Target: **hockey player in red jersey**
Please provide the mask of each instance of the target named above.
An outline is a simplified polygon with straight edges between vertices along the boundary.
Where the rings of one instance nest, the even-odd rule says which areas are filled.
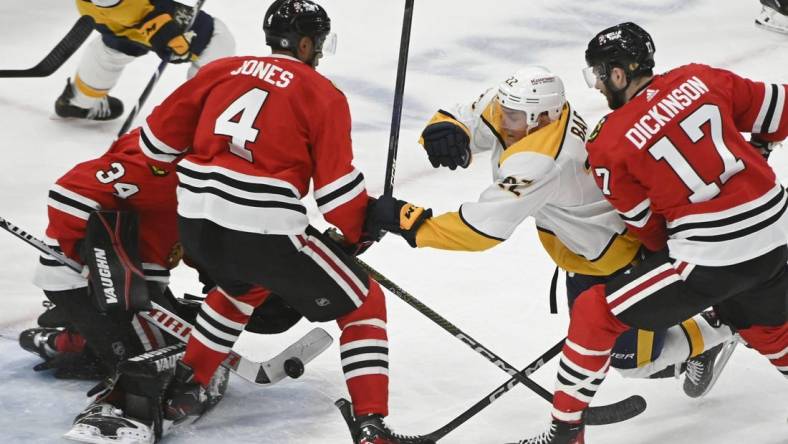
[[[649,34],[634,23],[624,23],[601,31],[588,43],[586,81],[604,94],[613,112],[601,120],[587,142],[590,166],[600,189],[636,235],[653,254],[627,274],[604,285],[593,286],[578,297],[574,307],[557,377],[550,429],[537,437],[520,441],[524,444],[573,444],[585,442],[582,415],[608,371],[612,344],[620,333],[632,327],[655,330],[671,325],[712,306],[721,320],[736,329],[743,339],[788,377],[788,300],[786,192],[762,155],[770,144],[788,137],[788,113],[785,106],[787,86],[750,81],[731,72],[697,64],[686,65],[660,75],[653,75],[655,46]],[[743,139],[741,132],[750,132],[757,147]]]
[[[193,412],[192,401],[203,396],[205,385],[236,340],[254,307],[266,299],[269,288],[312,322],[336,320],[342,330],[340,345],[343,372],[354,404],[355,422],[352,427],[353,442],[369,444],[417,442],[392,433],[381,419],[388,414],[388,350],[385,300],[380,287],[351,258],[328,238],[310,226],[302,199],[308,193],[311,181],[318,207],[328,221],[340,229],[349,243],[356,245],[365,240],[362,234],[368,197],[361,172],[352,166],[351,124],[348,104],[343,94],[315,69],[325,50],[332,46],[329,17],[321,6],[308,0],[276,0],[267,10],[264,20],[265,40],[275,53],[266,57],[230,57],[207,65],[160,104],[147,119],[140,132],[141,149],[153,159],[166,162],[184,158],[177,164],[179,229],[186,254],[219,285],[217,290],[209,294],[195,322],[195,328],[167,396],[166,415],[176,420]]]

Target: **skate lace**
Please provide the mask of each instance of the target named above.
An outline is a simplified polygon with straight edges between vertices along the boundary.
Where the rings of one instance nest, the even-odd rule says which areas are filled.
[[[705,367],[704,363],[697,360],[688,360],[686,368],[686,376],[693,384],[698,385],[704,373]]]
[[[556,424],[551,424],[550,428],[546,431],[539,435],[532,438],[520,441],[518,444],[549,444],[552,442],[555,430],[556,430]]]
[[[109,116],[111,112],[107,96],[103,96],[88,112],[87,117],[89,119],[101,118],[105,118]]]

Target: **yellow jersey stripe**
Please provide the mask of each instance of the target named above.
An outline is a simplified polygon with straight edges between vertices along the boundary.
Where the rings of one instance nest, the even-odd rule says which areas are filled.
[[[429,219],[422,224],[416,235],[416,243],[418,247],[430,247],[448,250],[467,251],[483,251],[498,245],[502,240],[487,235],[475,229],[464,221],[459,212],[450,212]]]
[[[637,350],[636,363],[637,367],[641,367],[650,363],[652,360],[654,337],[654,332],[646,330],[637,330]]]
[[[599,257],[594,259],[588,259],[574,252],[564,245],[556,235],[548,230],[537,227],[538,235],[543,247],[557,265],[565,271],[595,276],[607,276],[625,267],[634,261],[641,244],[632,236],[628,234],[620,235],[614,235],[610,242]]]
[[[697,323],[694,319],[688,319],[680,324],[688,340],[690,348],[690,357],[694,357],[704,352],[705,347],[702,333]]]

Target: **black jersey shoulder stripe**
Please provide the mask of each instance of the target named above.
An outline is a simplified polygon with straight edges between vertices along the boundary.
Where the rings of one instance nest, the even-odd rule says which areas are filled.
[[[260,201],[242,198],[210,186],[206,187],[199,187],[181,183],[178,186],[196,194],[212,194],[233,203],[244,206],[260,208],[280,208],[295,211],[306,214],[306,208],[301,204],[282,202],[270,200],[264,201]]]
[[[189,169],[179,164],[176,168],[177,172],[194,179],[203,181],[214,180],[230,187],[249,192],[258,193],[275,194],[295,198],[297,199],[296,194],[289,188],[266,184],[254,183],[238,180],[217,172],[201,172]]]

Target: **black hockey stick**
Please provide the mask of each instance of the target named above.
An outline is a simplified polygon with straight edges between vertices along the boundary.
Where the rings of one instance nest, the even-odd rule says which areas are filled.
[[[468,409],[440,428],[428,434],[416,436],[415,438],[426,443],[432,443],[436,442],[464,423],[491,404],[506,392],[519,383],[517,378],[513,377],[480,400]],[[554,357],[559,354],[565,340],[561,340],[518,373],[527,376],[533,373]],[[340,399],[335,402],[350,428],[353,420],[352,405],[347,399]]]
[[[393,195],[393,189],[400,127],[408,56],[412,19],[413,14],[414,0],[406,0],[404,13],[397,72],[391,126],[387,160],[385,175],[384,191],[384,195],[389,197]]]
[[[551,393],[509,364],[496,354],[465,333],[453,324],[364,262],[356,258],[357,263],[369,273],[371,277],[398,297],[501,369],[505,372],[513,376],[512,386],[517,382],[522,383],[551,404],[554,398]],[[601,425],[624,421],[638,415],[644,411],[646,407],[645,399],[638,395],[634,395],[612,404],[599,406],[587,407],[584,418],[586,425]]]
[[[135,105],[130,112],[120,129],[116,137],[116,138],[121,136],[128,131],[137,115],[149,96],[169,63],[169,59],[165,58],[160,61],[160,62],[156,70],[153,74]],[[186,32],[191,29],[205,0],[198,0],[194,6],[192,16],[188,25],[185,29]]]
[[[28,69],[10,70],[0,70],[0,78],[24,78],[45,77],[50,75],[62,66],[77,50],[84,42],[93,30],[93,26],[94,20],[88,16],[81,16],[68,32],[46,56],[46,57],[33,67]]]
[[[259,362],[253,361],[231,350],[222,365],[226,367],[246,380],[261,385],[269,385],[279,382],[287,376],[297,379],[303,372],[303,365],[309,362],[325,350],[331,345],[333,338],[321,328],[314,328],[310,332],[270,360]],[[138,312],[142,317],[182,342],[187,342],[191,331],[192,325],[167,309],[151,301],[153,306],[151,310]],[[19,238],[43,253],[50,256],[67,267],[83,276],[87,276],[87,268],[52,248],[42,241],[0,217],[0,227]]]

